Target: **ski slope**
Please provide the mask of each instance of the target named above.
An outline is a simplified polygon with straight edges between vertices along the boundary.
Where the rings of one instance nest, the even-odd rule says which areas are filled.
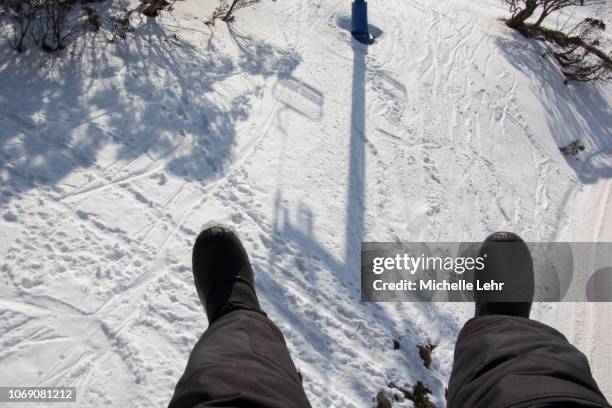
[[[506,13],[497,0],[370,0],[370,20],[377,43],[367,48],[350,40],[349,0],[278,0],[240,11],[232,27],[220,23],[210,29],[204,23],[212,10],[206,1],[186,0],[158,19],[136,21],[137,31],[110,47],[102,36],[89,35],[59,58],[32,51],[18,57],[3,43],[0,47],[0,360],[0,385],[77,386],[78,406],[163,406],[168,403],[192,347],[207,326],[191,277],[191,247],[202,225],[212,220],[235,226],[252,258],[261,304],[283,332],[304,381],[305,390],[314,407],[366,407],[389,382],[409,386],[421,381],[433,391],[432,400],[443,408],[456,335],[473,310],[470,304],[360,304],[360,241],[479,241],[495,230],[513,230],[529,241],[611,241],[612,93],[611,85],[563,85],[559,70],[544,57],[541,44],[526,41],[497,20]],[[589,357],[595,376],[608,399],[612,399],[610,304],[537,304],[532,316],[559,329]],[[557,148],[579,137],[587,148],[578,161],[562,157]],[[416,344],[438,343],[430,369],[423,368]],[[401,349],[393,351],[393,340],[399,340]]]

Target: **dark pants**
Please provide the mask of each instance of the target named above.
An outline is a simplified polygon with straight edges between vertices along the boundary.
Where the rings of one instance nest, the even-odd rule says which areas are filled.
[[[499,316],[487,316],[468,321],[462,330],[457,341],[453,368],[448,390],[448,408],[565,407],[609,407],[593,379],[585,356],[569,343],[558,331],[535,321],[517,317]],[[237,310],[220,317],[209,327],[192,351],[185,372],[176,387],[169,408],[214,407],[283,407],[311,407],[302,387],[301,379],[291,359],[281,332],[264,314],[255,311]]]
[[[609,407],[591,374],[589,365],[585,356],[567,341],[563,335],[554,329],[536,321],[519,317],[499,316],[486,316],[469,320],[460,332],[455,349],[453,367],[448,389],[448,408],[557,407]]]
[[[280,330],[263,313],[247,310],[236,310],[222,316],[213,322],[194,347],[183,375],[176,386],[169,408],[214,407],[268,407],[272,408],[311,407],[302,386],[301,378],[291,358]]]

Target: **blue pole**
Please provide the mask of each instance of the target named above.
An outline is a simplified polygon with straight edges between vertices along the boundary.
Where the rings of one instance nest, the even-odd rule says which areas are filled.
[[[368,23],[367,4],[365,0],[354,0],[352,4],[352,9],[351,32],[355,39],[363,43],[370,43],[370,35],[368,31]]]

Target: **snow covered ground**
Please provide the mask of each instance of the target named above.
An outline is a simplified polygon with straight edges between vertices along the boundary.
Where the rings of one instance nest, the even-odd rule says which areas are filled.
[[[542,45],[524,40],[497,20],[506,13],[497,0],[370,0],[371,22],[378,42],[369,48],[350,42],[347,0],[278,0],[240,11],[234,25],[204,26],[213,3],[186,0],[157,20],[141,20],[134,35],[109,47],[102,36],[88,36],[59,59],[33,51],[20,56],[0,44],[0,343],[0,385],[70,385],[78,387],[78,406],[162,406],[168,402],[192,346],[208,325],[191,281],[191,246],[201,226],[212,219],[236,226],[250,253],[263,306],[284,333],[314,407],[371,406],[373,397],[391,381],[403,386],[422,381],[433,391],[434,402],[443,407],[456,335],[473,310],[470,304],[363,304],[359,302],[359,253],[361,241],[480,241],[493,230],[512,230],[533,241],[612,241],[612,86],[564,86],[558,69],[543,57]],[[611,399],[612,304],[537,304],[533,316],[563,331],[589,358],[602,391]],[[579,137],[587,148],[578,161],[563,158],[557,148]],[[416,344],[438,343],[430,370],[422,367]],[[392,340],[399,338],[401,349],[393,351]]]

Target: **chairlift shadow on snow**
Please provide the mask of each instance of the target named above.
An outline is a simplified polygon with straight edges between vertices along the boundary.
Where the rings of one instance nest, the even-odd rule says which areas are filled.
[[[333,355],[356,344],[365,349],[375,348],[379,341],[389,340],[398,335],[426,337],[415,324],[413,316],[407,315],[398,322],[387,313],[386,309],[376,303],[361,303],[360,269],[361,259],[361,243],[365,235],[366,124],[367,46],[351,41],[353,51],[352,84],[349,131],[348,172],[344,184],[346,188],[346,212],[344,231],[339,227],[337,234],[339,244],[344,240],[344,256],[339,258],[316,237],[314,213],[306,206],[300,203],[296,209],[289,208],[283,198],[282,185],[278,187],[275,203],[272,239],[266,246],[269,254],[267,265],[258,265],[267,272],[258,276],[258,283],[264,291],[275,295],[265,297],[271,303],[275,313],[299,329],[290,333],[292,343],[300,345],[300,359],[311,361],[310,353],[318,353],[330,367],[319,367],[323,373],[332,372],[335,364],[340,364]],[[342,322],[352,321],[360,332],[347,334],[346,339],[332,339],[322,329],[320,311],[322,305],[328,305],[329,312]],[[416,375],[420,378],[429,378],[432,384],[436,384],[436,397],[442,401],[444,385],[418,362],[402,354],[401,363],[398,367],[401,378],[410,378]],[[455,332],[459,331],[458,322],[446,312],[438,310],[433,304],[415,304],[415,308],[423,315],[438,319]],[[316,302],[317,310],[309,304],[302,305],[284,283],[288,279],[310,293]],[[368,378],[354,378],[350,381],[357,393],[367,391]],[[350,308],[338,303],[339,296],[344,297]],[[282,162],[279,177],[283,177]],[[304,319],[305,314],[313,318]],[[364,394],[364,398],[372,397]]]

